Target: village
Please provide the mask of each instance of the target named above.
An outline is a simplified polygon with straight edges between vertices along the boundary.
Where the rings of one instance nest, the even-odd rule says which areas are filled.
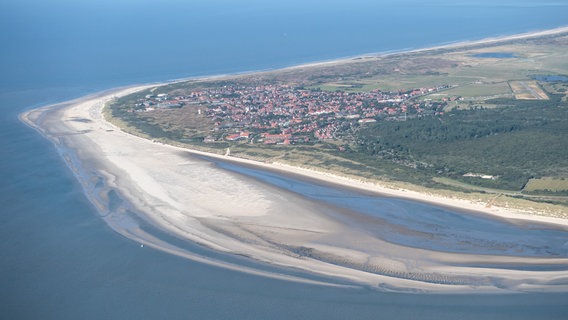
[[[416,98],[450,88],[448,85],[395,92],[385,92],[378,90],[366,92],[328,91],[317,88],[298,88],[286,85],[268,85],[252,86],[231,84],[212,88],[196,89],[185,95],[169,95],[164,93],[155,95],[147,95],[137,103],[131,111],[144,112],[191,107],[195,108],[199,114],[207,115],[214,123],[214,133],[204,138],[204,143],[212,143],[216,141],[234,141],[269,144],[286,144],[309,143],[321,140],[329,140],[349,141],[360,126],[381,121],[404,121],[411,118],[443,114],[446,104],[445,100],[433,102],[427,99],[421,100]]]

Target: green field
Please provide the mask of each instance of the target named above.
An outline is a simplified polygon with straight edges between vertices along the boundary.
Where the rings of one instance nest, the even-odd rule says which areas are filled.
[[[547,178],[534,179],[530,179],[524,188],[523,191],[533,192],[538,191],[561,192],[568,192],[568,179],[561,178],[561,179],[546,177]]]
[[[510,88],[506,82],[492,83],[486,83],[474,82],[474,83],[462,85],[458,87],[443,91],[443,92],[426,96],[423,98],[439,99],[445,97],[459,96],[469,100],[481,101],[499,97],[508,97],[512,98],[512,96]]]

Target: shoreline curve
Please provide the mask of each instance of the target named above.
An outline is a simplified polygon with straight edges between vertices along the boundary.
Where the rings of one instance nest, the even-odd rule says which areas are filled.
[[[244,255],[262,262],[299,270],[383,290],[433,292],[505,292],[555,290],[568,292],[568,276],[565,271],[529,271],[470,266],[487,259],[498,265],[507,263],[568,265],[568,258],[517,258],[505,256],[462,255],[403,247],[371,237],[330,218],[323,209],[304,199],[264,186],[214,167],[205,161],[188,159],[180,154],[186,152],[309,177],[342,186],[470,211],[481,212],[505,219],[550,224],[567,231],[568,219],[531,216],[503,208],[487,208],[483,205],[457,199],[449,199],[406,190],[395,190],[377,185],[278,163],[269,164],[189,150],[161,144],[128,134],[106,121],[101,113],[105,101],[159,84],[151,84],[107,91],[55,105],[32,110],[20,115],[20,119],[53,142],[68,165],[79,179],[89,197],[107,222],[118,232],[132,239],[142,239],[155,248],[192,259],[266,276],[276,276],[270,273],[228,264],[185,253],[158,239],[153,239],[129,219],[129,211],[143,212],[145,219],[174,234],[216,250]],[[109,189],[96,189],[101,182],[128,200],[127,206],[111,209]],[[283,276],[285,280],[302,281],[317,284],[333,284],[291,276]],[[345,238],[351,238],[372,244],[358,248],[355,242],[344,246]],[[568,31],[568,27],[524,36],[528,37]],[[284,212],[297,212],[291,216],[281,217]],[[80,179],[85,169],[90,175]],[[370,248],[382,246],[382,252]],[[513,35],[504,40],[519,38]]]

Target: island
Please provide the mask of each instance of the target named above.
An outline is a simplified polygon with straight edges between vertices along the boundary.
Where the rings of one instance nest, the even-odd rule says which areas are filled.
[[[232,157],[287,164],[395,186],[413,189],[417,186],[431,189],[483,194],[481,201],[494,205],[537,206],[523,201],[566,204],[568,193],[568,149],[566,144],[568,71],[564,51],[568,42],[562,28],[552,33],[465,44],[394,54],[361,57],[267,72],[232,76],[216,79],[187,81],[148,89],[116,100],[105,111],[109,120],[130,133],[165,143],[220,154],[230,153]]]
[[[111,90],[72,101],[23,113],[22,120],[52,140],[102,216],[116,231],[147,246],[199,261],[256,274],[324,285],[357,285],[383,290],[418,292],[455,292],[568,291],[568,106],[567,95],[568,27],[554,30],[392,54],[379,54],[263,72],[183,80]],[[202,256],[147,231],[146,224],[207,248],[276,266],[275,272]]]

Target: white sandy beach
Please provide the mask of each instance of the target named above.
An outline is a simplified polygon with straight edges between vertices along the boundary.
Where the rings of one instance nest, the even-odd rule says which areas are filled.
[[[123,132],[103,119],[101,112],[104,102],[113,97],[130,93],[143,87],[138,87],[80,101],[44,114],[50,108],[31,111],[22,118],[36,127],[39,115],[43,117],[40,129],[58,145],[76,150],[81,163],[86,163],[111,189],[116,190],[138,211],[157,225],[181,237],[217,250],[248,256],[257,260],[281,266],[295,268],[360,284],[394,290],[421,290],[439,292],[542,290],[568,290],[568,276],[565,271],[528,271],[465,267],[489,260],[496,264],[568,265],[568,258],[541,258],[473,255],[439,252],[402,246],[386,242],[356,228],[344,225],[324,214],[323,209],[302,198],[216,168],[208,162],[188,157],[185,150],[136,137]],[[232,160],[307,175],[330,182],[423,201],[428,201],[469,210],[481,210],[494,215],[524,219],[528,216],[501,208],[489,208],[470,202],[436,197],[402,190],[393,190],[331,175],[277,164],[254,163],[248,160]],[[114,227],[120,232],[145,244],[175,253],[177,249],[134,228]],[[111,225],[121,221],[121,212],[110,212],[101,201],[98,208],[106,211],[106,219]],[[566,226],[566,221],[529,216],[532,220],[561,223]],[[84,187],[89,188],[89,181],[83,181]]]
[[[526,270],[481,266],[489,262],[493,265],[568,266],[568,257],[537,257],[451,253],[409,247],[388,242],[354,224],[345,224],[327,213],[328,209],[302,197],[216,167],[209,162],[189,155],[203,155],[227,160],[227,157],[183,149],[150,141],[125,133],[105,120],[101,112],[105,103],[114,97],[126,95],[155,85],[128,88],[75,100],[58,107],[39,108],[22,115],[23,120],[53,141],[70,167],[81,181],[86,192],[110,225],[120,233],[145,245],[204,262],[254,273],[297,281],[311,281],[302,278],[255,270],[194,255],[154,237],[140,229],[136,222],[129,220],[125,210],[132,210],[168,232],[213,249],[243,256],[282,267],[295,269],[355,284],[397,291],[459,292],[560,291],[568,291],[568,275],[563,267],[558,271]],[[231,161],[302,175],[339,185],[466,210],[481,212],[507,219],[555,224],[561,229],[568,229],[568,220],[530,215],[505,208],[487,207],[483,204],[395,189],[277,163],[268,164],[230,157]],[[110,191],[116,192],[128,202],[114,208],[110,203]],[[561,28],[530,35],[534,36],[565,32],[568,28]],[[504,37],[498,40],[517,39],[529,35]],[[106,188],[96,187],[103,181]],[[369,225],[380,222],[370,220]]]

